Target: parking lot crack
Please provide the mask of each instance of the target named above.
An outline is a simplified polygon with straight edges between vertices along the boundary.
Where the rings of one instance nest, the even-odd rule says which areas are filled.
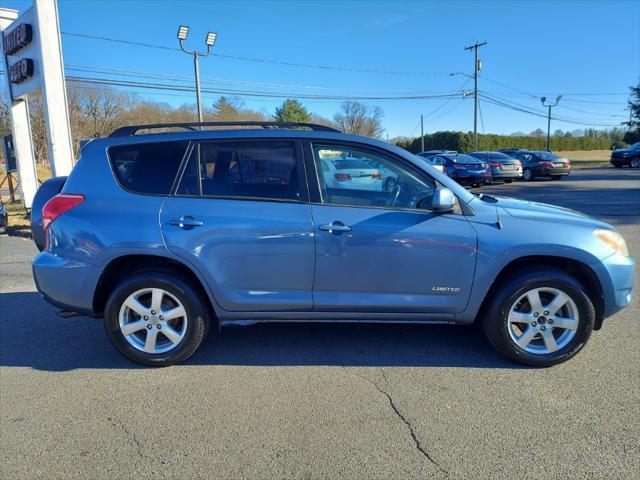
[[[403,422],[409,433],[418,452],[431,464],[444,474],[449,474],[431,455],[418,437],[410,421],[402,413],[396,404],[391,395],[388,391],[383,389],[375,382],[364,376],[354,373],[356,376],[372,385],[378,392],[385,396],[394,414]],[[380,371],[385,381],[386,386],[390,387],[384,370],[380,367]]]
[[[119,428],[132,442],[135,446],[139,457],[146,458],[143,452],[144,445],[137,437],[133,432],[129,431],[125,425],[117,416],[113,415],[113,417],[107,417],[107,420],[114,426]]]

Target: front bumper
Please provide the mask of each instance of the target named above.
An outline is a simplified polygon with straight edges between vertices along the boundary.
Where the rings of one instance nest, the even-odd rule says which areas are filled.
[[[628,305],[631,302],[634,286],[636,262],[632,257],[626,257],[619,254],[615,254],[591,266],[599,279],[603,291],[604,317],[609,317]]]
[[[629,157],[611,157],[609,162],[613,165],[622,165],[620,166],[628,165],[630,162]]]

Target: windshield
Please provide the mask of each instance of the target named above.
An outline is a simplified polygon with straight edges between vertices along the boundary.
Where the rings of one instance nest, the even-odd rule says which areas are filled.
[[[371,166],[362,160],[358,159],[346,159],[344,160],[333,160],[332,162],[338,170],[351,169],[371,169]]]
[[[513,160],[513,158],[503,153],[497,152],[476,152],[471,154],[473,156],[482,160],[500,160],[504,161]]]
[[[476,158],[469,155],[463,154],[460,154],[456,155],[451,155],[447,157],[454,163],[465,164],[475,164],[482,163],[482,161]]]
[[[543,160],[554,160],[560,158],[560,157],[550,152],[540,151],[535,153],[535,155],[539,158]]]

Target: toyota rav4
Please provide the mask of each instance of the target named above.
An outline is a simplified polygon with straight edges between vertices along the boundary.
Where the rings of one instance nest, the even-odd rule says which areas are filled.
[[[419,158],[400,148],[375,139],[349,135],[318,125],[261,122],[127,126],[85,145],[70,177],[49,179],[37,192],[32,213],[33,237],[42,251],[32,262],[37,289],[66,316],[81,314],[104,318],[107,335],[119,351],[133,361],[158,366],[181,363],[199,347],[209,329],[266,322],[379,322],[481,324],[489,341],[502,355],[527,365],[548,366],[570,359],[586,344],[593,330],[631,301],[635,265],[621,236],[612,226],[575,211],[524,201],[473,194]],[[394,176],[393,188],[364,188],[360,182],[328,182],[322,164],[336,158],[357,158]]]

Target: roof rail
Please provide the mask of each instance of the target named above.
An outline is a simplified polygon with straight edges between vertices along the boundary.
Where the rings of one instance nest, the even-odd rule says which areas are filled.
[[[195,131],[201,130],[201,127],[242,127],[246,126],[261,127],[265,129],[278,128],[306,128],[313,131],[340,132],[339,130],[327,126],[309,123],[297,122],[277,122],[255,121],[232,121],[230,122],[200,122],[178,123],[164,123],[141,125],[127,126],[116,129],[110,135],[110,137],[116,137],[133,136],[140,130],[146,130],[168,128],[181,128],[186,130]]]

